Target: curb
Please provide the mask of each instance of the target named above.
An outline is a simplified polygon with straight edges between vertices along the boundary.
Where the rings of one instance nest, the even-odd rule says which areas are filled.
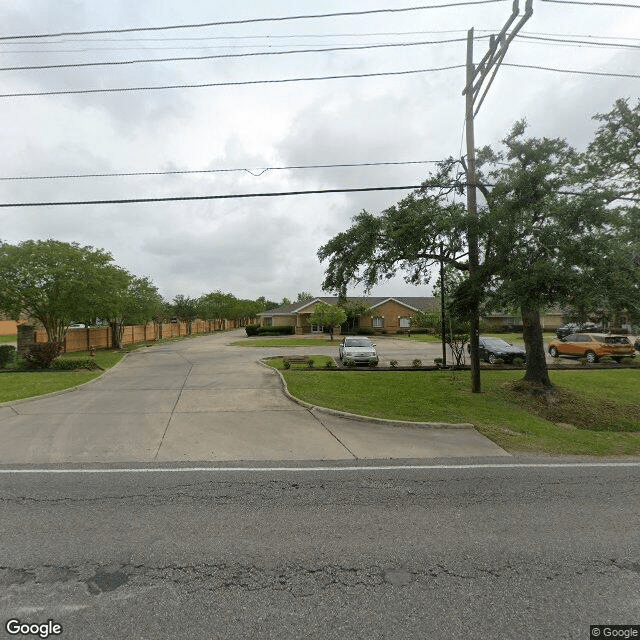
[[[258,360],[258,364],[277,373],[283,386],[283,392],[286,397],[296,403],[306,408],[313,414],[315,413],[326,414],[355,421],[366,422],[384,426],[391,426],[408,428],[431,429],[475,429],[474,425],[470,423],[419,422],[392,420],[359,415],[332,409],[311,404],[294,396],[289,392],[287,384],[281,372],[277,369],[268,365],[260,360]]]

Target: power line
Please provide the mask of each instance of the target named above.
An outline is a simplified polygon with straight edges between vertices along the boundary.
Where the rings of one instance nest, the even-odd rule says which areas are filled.
[[[435,5],[426,5],[398,8],[390,8],[356,11],[317,14],[297,15],[277,17],[254,18],[211,22],[150,27],[132,27],[128,28],[64,32],[7,36],[1,36],[0,40],[34,39],[38,38],[83,35],[142,32],[166,30],[201,28],[205,27],[257,23],[336,17],[406,12],[474,5],[482,5],[503,2],[507,0],[477,0]]]
[[[288,166],[279,166],[250,169],[246,168],[235,168],[200,170],[149,171],[141,172],[125,172],[82,174],[68,174],[37,176],[24,176],[0,177],[0,181],[17,181],[91,178],[114,177],[151,176],[200,174],[234,172],[247,172],[256,177],[260,176],[269,171],[310,169],[329,168],[340,168],[374,166],[392,166],[436,163],[440,160],[420,160],[416,161],[379,162],[357,163],[325,164]]]
[[[149,38],[119,39],[124,42],[155,42],[193,40],[226,40],[269,39],[268,48],[285,48],[293,45],[285,44],[273,44],[271,40],[285,38],[290,39],[294,38],[355,37],[388,36],[460,33],[466,33],[466,30],[430,30],[422,31],[351,33],[276,35],[220,36],[189,38]],[[150,50],[147,45],[138,47],[84,47],[80,49],[71,49],[7,50],[0,52],[5,54],[42,53],[81,53],[91,51],[103,52],[110,51]],[[521,32],[520,36],[532,39],[532,36],[548,36],[558,38],[586,38],[604,40],[622,40],[640,42],[640,38],[584,34],[568,34],[544,32]],[[156,50],[192,50],[230,48],[255,48],[262,45],[255,44],[251,45],[182,46],[152,47]],[[95,40],[79,39],[61,42],[116,42],[118,39],[111,39]],[[496,30],[482,29],[476,29],[477,32],[492,34]],[[57,42],[35,42],[32,44],[58,44]],[[0,46],[4,44],[14,44],[9,42],[0,42]]]
[[[103,204],[120,204],[143,203],[178,201],[196,201],[220,199],[231,199],[286,196],[313,194],[348,193],[357,192],[412,190],[419,189],[421,185],[411,185],[407,186],[394,186],[312,190],[306,190],[279,192],[272,192],[216,195],[163,197],[149,198],[137,198],[102,200],[38,202],[12,203],[0,203],[0,208],[27,207],[58,206],[92,205]]]
[[[4,67],[0,67],[0,71],[35,70],[66,68],[129,65],[143,63],[186,61],[264,56],[277,56],[306,53],[316,53],[373,49],[397,47],[406,47],[453,43],[466,41],[465,37],[444,40],[358,45],[351,45],[281,51],[269,51],[223,54],[201,56],[158,58],[115,61],[39,65]],[[490,36],[479,36],[479,40]]]
[[[425,185],[405,185],[397,186],[326,189],[252,193],[193,196],[180,196],[137,198],[72,201],[30,202],[12,203],[0,203],[0,208],[27,208],[51,206],[78,206],[112,204],[132,204],[166,202],[218,200],[223,199],[238,199],[272,197],[280,197],[300,195],[386,191],[406,191],[422,189]],[[461,186],[469,186],[468,183],[460,182],[453,183],[429,183],[428,188],[447,188]],[[558,191],[559,194],[579,196],[585,194],[580,192],[564,191]],[[639,198],[620,196],[615,199],[640,202]],[[486,184],[487,187],[493,187],[493,184]]]
[[[509,67],[531,69],[542,70],[562,73],[584,75],[604,77],[636,78],[640,78],[640,74],[634,74],[611,72],[584,71],[580,70],[555,68],[543,66],[509,63],[503,63],[503,66]]]
[[[327,80],[399,76],[451,70],[466,68],[464,64],[434,68],[372,73],[306,77],[265,80],[235,81],[228,82],[166,85],[139,87],[127,87],[96,89],[65,90],[0,94],[0,98],[90,94],[136,92],[143,91],[192,88],[207,88],[227,86],[240,86],[266,84],[275,84]],[[612,72],[603,72],[556,68],[543,66],[509,63],[503,63],[503,66],[509,67],[542,70],[562,73],[604,77],[640,78],[639,74]]]
[[[640,9],[640,6],[637,4],[617,3],[596,1],[576,0],[541,0],[544,2],[550,3],[554,3],[566,5],[579,5],[602,6],[607,6],[625,8],[629,8]]]
[[[170,85],[139,87],[131,87],[96,89],[68,90],[33,92],[26,92],[7,94],[0,94],[0,98],[42,96],[89,94],[172,89],[218,87],[225,86],[238,86],[264,84],[274,84],[324,80],[395,76],[407,75],[440,71],[464,68],[465,65],[452,65],[437,68],[358,74],[353,74],[294,78],[265,80],[237,81],[228,82]]]
[[[594,40],[580,40],[561,38],[557,38],[538,36],[534,36],[520,35],[519,37],[525,40],[530,40],[535,41],[566,44],[571,44],[608,47],[609,48],[617,48],[640,49],[640,44],[613,43],[609,42],[602,42]]]
[[[69,63],[38,65],[29,65],[6,67],[0,67],[0,71],[41,70],[49,69],[112,66],[120,66],[147,63],[190,61],[266,56],[279,56],[297,54],[334,52],[420,46],[466,42],[466,37],[441,40],[357,45],[350,45],[280,51],[268,51],[177,57],[137,59],[132,60],[77,63]],[[522,39],[542,42],[598,46],[617,48],[640,49],[640,45],[629,44],[555,38],[539,36],[533,36],[521,35]],[[489,35],[475,36],[474,40],[487,39]]]

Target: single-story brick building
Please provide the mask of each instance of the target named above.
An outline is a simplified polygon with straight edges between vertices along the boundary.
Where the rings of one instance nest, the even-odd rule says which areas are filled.
[[[411,325],[411,320],[416,312],[429,310],[438,307],[438,300],[434,297],[422,297],[401,296],[397,297],[348,297],[346,302],[356,302],[366,304],[369,308],[369,313],[359,317],[358,328],[371,330],[376,333],[407,331]],[[320,303],[335,305],[339,300],[336,296],[320,297],[269,310],[258,315],[261,326],[294,326],[296,334],[321,333],[324,329],[310,323],[309,318],[314,312],[316,305]],[[340,328],[335,328],[334,333],[338,333]]]

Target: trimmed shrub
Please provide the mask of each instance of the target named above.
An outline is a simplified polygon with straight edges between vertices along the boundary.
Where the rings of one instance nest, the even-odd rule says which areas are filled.
[[[437,365],[441,365],[443,362],[443,358],[441,357],[437,357],[439,358],[434,358],[434,363]]]
[[[291,365],[290,362],[285,360],[283,363],[283,368],[286,369],[290,369]]]
[[[374,335],[374,334],[373,330],[366,328],[358,328],[356,332],[357,335],[362,335],[369,336]]]
[[[417,358],[412,361],[412,365],[414,368],[418,368],[422,366],[422,361],[419,359]]]
[[[245,326],[245,330],[248,337],[250,336],[254,336],[258,335],[258,332],[260,328],[260,324],[249,324]]]
[[[523,367],[524,361],[523,359],[519,357],[515,357],[513,360],[513,365],[521,367],[522,365]]]
[[[391,368],[396,368],[398,365],[398,361],[394,359],[390,360],[390,364],[389,362]]]
[[[623,357],[622,359],[621,357],[620,363],[624,365],[631,365],[635,364],[635,358],[627,357]],[[1,346],[0,348],[1,350]]]
[[[325,368],[328,369],[334,369],[336,366],[333,360],[328,360],[325,364]]]
[[[495,365],[500,366],[504,364],[504,359],[502,358],[495,358],[493,363],[494,367]]]
[[[25,359],[29,365],[39,368],[49,368],[51,364],[60,354],[64,344],[57,342],[48,342],[46,343],[37,343],[31,345],[25,355]]]
[[[286,325],[282,326],[272,326],[258,327],[256,335],[293,335],[295,332],[295,327],[291,325]]]
[[[356,364],[355,360],[351,359],[347,359],[344,364],[345,364],[346,367],[352,368],[356,366]]]
[[[75,359],[67,358],[59,358],[51,363],[50,369],[57,370],[67,371],[79,369],[96,370],[101,370],[102,368],[96,361],[90,358],[79,358]]]
[[[0,368],[4,368],[8,364],[14,361],[16,348],[12,345],[0,345]]]
[[[313,359],[311,358],[309,358],[307,362],[308,369],[309,368],[313,368],[315,363]]]
[[[601,358],[600,357],[600,362],[606,364],[611,364],[615,362],[613,358],[609,356],[605,356]]]

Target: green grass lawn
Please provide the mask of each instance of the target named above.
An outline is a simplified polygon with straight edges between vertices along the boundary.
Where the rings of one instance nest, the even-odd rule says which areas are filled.
[[[551,374],[558,391],[552,402],[514,391],[510,384],[523,376],[518,371],[482,372],[483,394],[471,394],[469,372],[432,372],[307,372],[285,371],[284,375],[291,393],[298,398],[317,405],[368,416],[412,421],[471,422],[482,433],[508,451],[595,455],[640,455],[640,370],[555,371]]]
[[[17,342],[17,335],[13,334],[8,334],[6,335],[0,335],[0,344],[15,343]]]
[[[12,371],[0,373],[0,402],[9,402],[62,390],[86,383],[104,373],[100,370],[89,371],[85,369],[76,371]],[[121,351],[101,350],[96,351],[95,361],[103,369],[108,369],[120,361],[127,351],[126,349]],[[61,359],[83,359],[89,357],[89,352],[69,352],[60,356]]]

